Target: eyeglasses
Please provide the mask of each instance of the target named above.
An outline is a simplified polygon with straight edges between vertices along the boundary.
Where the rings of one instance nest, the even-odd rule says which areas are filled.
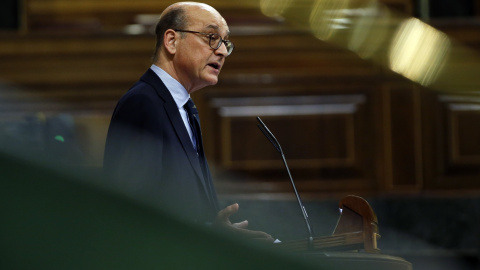
[[[173,31],[180,32],[184,32],[197,34],[201,34],[207,36],[209,39],[209,45],[213,50],[217,50],[221,45],[223,43],[225,44],[227,51],[227,56],[231,54],[234,48],[234,44],[231,41],[222,39],[218,34],[212,33],[206,33],[194,31],[186,30],[179,30],[177,29]]]

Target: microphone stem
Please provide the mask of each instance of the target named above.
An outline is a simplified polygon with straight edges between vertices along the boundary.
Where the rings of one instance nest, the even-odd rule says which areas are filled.
[[[302,211],[309,235],[308,242],[308,248],[309,250],[313,250],[313,232],[311,228],[309,220],[308,215],[300,197],[299,193],[298,193],[288,166],[286,160],[282,150],[281,156],[289,176],[297,201]]]
[[[313,238],[314,234],[311,228],[307,213],[305,208],[300,197],[299,193],[298,193],[292,177],[283,152],[280,145],[274,136],[259,117],[257,117],[257,121],[261,124],[257,125],[262,132],[273,145],[277,151],[281,154],[282,159],[287,171],[296,197],[299,205],[301,209],[308,231],[309,235],[308,242],[308,250],[313,252]]]

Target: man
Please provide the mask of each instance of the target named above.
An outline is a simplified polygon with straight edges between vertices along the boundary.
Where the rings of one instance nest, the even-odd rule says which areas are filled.
[[[215,226],[231,231],[245,237],[256,238],[273,241],[270,235],[263,232],[247,230],[248,221],[232,224],[228,217],[238,211],[238,204],[233,204],[220,211],[215,191],[202,146],[198,120],[193,114],[195,110],[189,101],[190,94],[206,86],[215,85],[226,58],[232,52],[234,45],[228,40],[229,30],[226,20],[213,8],[205,4],[190,2],[180,2],[167,7],[161,15],[156,28],[156,47],[151,68],[139,80],[118,102],[112,117],[107,137],[104,160],[104,167],[118,186],[149,198],[158,199],[162,206],[191,221],[201,224],[214,222]]]

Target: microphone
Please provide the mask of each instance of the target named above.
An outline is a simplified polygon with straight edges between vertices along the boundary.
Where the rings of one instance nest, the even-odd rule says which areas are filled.
[[[282,149],[278,141],[273,134],[267,127],[257,115],[257,119],[260,124],[256,124],[261,131],[273,145],[277,151],[281,154],[282,159],[289,176],[290,180],[292,186],[299,205],[301,209],[307,228],[309,235],[308,242],[308,246],[309,250],[313,250],[313,240],[314,234],[309,221],[308,215],[298,192],[297,191],[295,184],[286,161],[286,159]]]

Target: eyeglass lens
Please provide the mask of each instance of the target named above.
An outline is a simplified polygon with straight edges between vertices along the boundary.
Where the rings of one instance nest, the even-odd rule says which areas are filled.
[[[230,54],[233,50],[234,47],[232,42],[228,41],[229,40],[224,40],[220,37],[217,35],[210,35],[210,40],[209,44],[211,48],[216,50],[217,49],[221,46],[221,43],[224,43],[226,47],[228,54]]]

